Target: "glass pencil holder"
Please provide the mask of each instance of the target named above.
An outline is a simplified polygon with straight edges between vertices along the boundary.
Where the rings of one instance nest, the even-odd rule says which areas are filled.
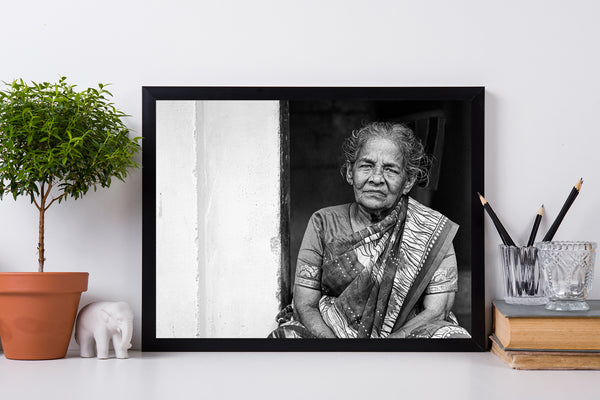
[[[500,263],[502,268],[504,281],[504,298],[506,302],[510,304],[539,305],[545,304],[549,301],[546,295],[545,277],[541,267],[538,261],[538,248],[531,246],[511,246],[499,244]]]
[[[539,263],[543,270],[547,284],[548,303],[545,308],[550,310],[565,311],[581,311],[588,310],[589,306],[585,301],[592,284],[597,243],[592,242],[576,241],[537,242]]]

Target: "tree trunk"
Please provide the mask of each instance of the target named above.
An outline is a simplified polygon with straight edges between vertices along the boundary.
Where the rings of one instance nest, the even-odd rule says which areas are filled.
[[[44,253],[45,250],[44,245],[44,227],[45,207],[45,202],[46,201],[42,200],[40,209],[39,210],[39,230],[38,235],[39,233],[38,244],[38,272],[43,272],[44,268],[44,260],[45,262]]]
[[[47,208],[46,206],[46,202],[49,196],[52,186],[52,182],[48,183],[47,191],[45,188],[45,182],[42,182],[41,187],[40,203],[36,205],[39,211],[39,219],[38,242],[38,272],[43,272],[44,270],[45,255],[44,236],[44,231],[45,227],[44,222],[45,213]],[[53,203],[51,202],[48,206]]]

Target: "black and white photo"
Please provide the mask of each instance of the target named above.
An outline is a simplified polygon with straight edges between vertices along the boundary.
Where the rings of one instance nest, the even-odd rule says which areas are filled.
[[[473,193],[483,188],[483,88],[210,88],[144,87],[144,207],[143,348],[150,350],[273,350],[451,351],[484,349],[483,282],[483,235],[482,216]]]

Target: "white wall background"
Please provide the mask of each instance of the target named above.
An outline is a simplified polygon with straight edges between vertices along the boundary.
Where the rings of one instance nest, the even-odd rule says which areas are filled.
[[[275,316],[279,310],[280,240],[280,153],[279,134],[280,114],[278,101],[157,101],[156,158],[157,233],[156,260],[157,338],[263,338],[276,327]]]
[[[55,81],[62,74],[83,88],[100,82],[111,83],[116,105],[132,116],[126,123],[141,135],[141,85],[226,85],[439,86],[486,85],[486,195],[516,240],[526,241],[535,212],[543,202],[548,212],[540,231],[545,232],[578,177],[586,179],[580,195],[555,238],[600,240],[600,172],[597,157],[599,145],[597,111],[600,107],[600,54],[598,50],[600,3],[594,0],[554,1],[441,1],[318,1],[286,2],[273,0],[239,1],[94,1],[58,0],[50,2],[38,1],[4,2],[0,27],[0,80],[24,79]],[[82,199],[51,207],[47,217],[47,271],[90,271],[90,287],[83,297],[83,304],[98,299],[120,299],[131,303],[136,313],[134,346],[139,346],[141,301],[141,171],[134,172],[125,184],[117,182],[108,190],[101,190]],[[9,199],[0,203],[0,271],[35,271],[37,222],[35,208],[23,199],[16,202]],[[495,246],[499,240],[486,218],[486,286],[488,302],[502,294]],[[600,299],[600,273],[590,296]]]
[[[156,244],[156,297],[163,300],[156,302],[156,319],[161,322],[156,324],[156,337],[194,337],[198,331],[198,297],[200,282],[198,263],[199,256],[198,201],[198,184],[197,170],[196,105],[193,101],[180,102],[157,102],[156,107],[156,147],[163,150],[156,153]]]

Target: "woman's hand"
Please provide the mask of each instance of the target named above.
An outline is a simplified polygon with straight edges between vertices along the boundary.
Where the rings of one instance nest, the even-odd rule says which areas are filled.
[[[444,320],[452,307],[454,302],[455,292],[443,292],[445,293],[428,294],[424,296],[423,301],[424,310],[408,321],[397,331],[390,334],[388,338],[405,338],[414,329],[424,324],[437,320]]]
[[[299,317],[301,323],[314,335],[318,338],[335,338],[335,335],[323,320],[318,308],[318,304],[321,297],[321,292],[318,290],[312,289],[302,286],[296,285],[294,289],[294,307]]]
[[[407,337],[407,334],[405,330],[401,329],[398,330],[392,333],[388,336],[388,338],[403,339]]]

